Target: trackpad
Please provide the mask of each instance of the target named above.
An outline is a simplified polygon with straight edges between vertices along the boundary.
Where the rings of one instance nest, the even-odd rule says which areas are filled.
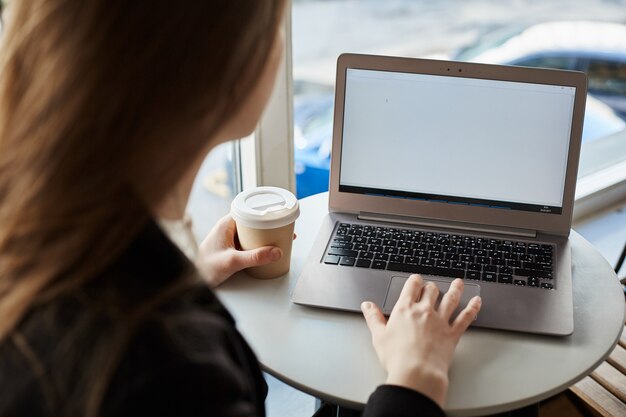
[[[383,308],[383,312],[386,316],[390,314],[398,299],[402,289],[408,277],[404,276],[395,276],[392,277]],[[480,295],[480,285],[464,282],[464,290],[459,305],[453,314],[453,318],[468,304],[469,300],[475,296]],[[425,279],[425,281],[430,281],[436,284],[440,291],[439,299],[437,300],[437,306],[449,288],[451,281],[432,279]]]

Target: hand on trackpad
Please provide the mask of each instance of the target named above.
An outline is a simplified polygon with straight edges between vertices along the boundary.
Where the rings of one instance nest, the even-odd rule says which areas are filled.
[[[389,315],[396,303],[408,276],[394,276],[391,280],[383,308],[383,312],[385,315]],[[480,286],[476,284],[464,282],[464,290],[459,305],[451,317],[454,318],[463,309],[474,296],[480,296]],[[437,306],[449,288],[451,281],[425,278],[424,281],[431,281],[438,286],[440,293],[437,303]]]

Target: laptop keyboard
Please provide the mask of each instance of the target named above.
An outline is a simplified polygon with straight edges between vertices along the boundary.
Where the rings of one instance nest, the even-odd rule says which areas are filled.
[[[464,235],[346,223],[340,223],[331,239],[323,263],[343,266],[433,275],[546,289],[554,289],[553,269],[554,245],[511,240],[504,240]]]

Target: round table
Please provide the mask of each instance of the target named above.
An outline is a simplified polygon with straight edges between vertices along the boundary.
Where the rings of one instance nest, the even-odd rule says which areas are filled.
[[[459,343],[450,372],[450,385],[445,410],[448,415],[469,416],[492,414],[524,407],[559,393],[589,373],[607,357],[616,344],[624,325],[624,298],[622,290],[610,265],[586,240],[573,231],[570,236],[572,251],[575,331],[570,337],[552,337],[475,328],[470,328]],[[376,357],[365,322],[360,314],[334,311],[294,305],[290,296],[328,206],[328,193],[323,193],[301,200],[301,215],[296,224],[297,238],[294,242],[291,270],[286,276],[266,281],[254,279],[243,273],[238,274],[219,287],[217,293],[237,321],[238,327],[255,351],[266,371],[288,384],[325,401],[345,407],[360,409],[377,386],[384,383],[386,376]]]

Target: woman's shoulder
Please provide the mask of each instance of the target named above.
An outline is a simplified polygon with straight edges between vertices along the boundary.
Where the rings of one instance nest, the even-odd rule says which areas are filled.
[[[0,345],[0,380],[13,388],[4,391],[0,404],[0,415],[46,415],[45,411],[53,410],[50,415],[84,415],[85,403],[94,401],[102,405],[102,415],[131,415],[131,403],[142,407],[141,415],[152,410],[159,415],[180,415],[173,407],[184,398],[189,411],[201,411],[208,404],[220,404],[219,398],[211,394],[228,395],[226,391],[235,389],[240,394],[234,398],[255,399],[263,389],[262,377],[256,359],[236,329],[232,318],[211,290],[202,284],[188,260],[154,225],[150,225],[111,266],[86,284],[38,305],[27,314],[13,334]],[[211,390],[197,397],[199,387]]]
[[[266,388],[256,358],[237,330],[231,317],[209,288],[191,286],[142,314],[128,310],[110,311],[91,306],[83,294],[67,296],[39,308],[29,316],[12,338],[0,345],[0,380],[17,388],[6,391],[0,403],[0,415],[11,415],[13,411],[25,412],[30,415],[83,415],[81,407],[91,394],[100,392],[101,415],[180,415],[203,412],[212,415],[230,415],[216,412],[225,403],[224,398],[236,398],[239,404],[254,409],[249,415],[260,415]],[[55,411],[74,403],[61,413]]]
[[[115,374],[111,379],[102,415],[133,415],[146,413],[145,404],[158,415],[182,415],[201,412],[214,415],[223,415],[217,412],[221,406],[230,405],[224,398],[239,398],[240,405],[262,404],[264,395],[264,383],[255,357],[234,326],[230,316],[208,289],[196,289],[163,306],[140,322],[129,339]]]

